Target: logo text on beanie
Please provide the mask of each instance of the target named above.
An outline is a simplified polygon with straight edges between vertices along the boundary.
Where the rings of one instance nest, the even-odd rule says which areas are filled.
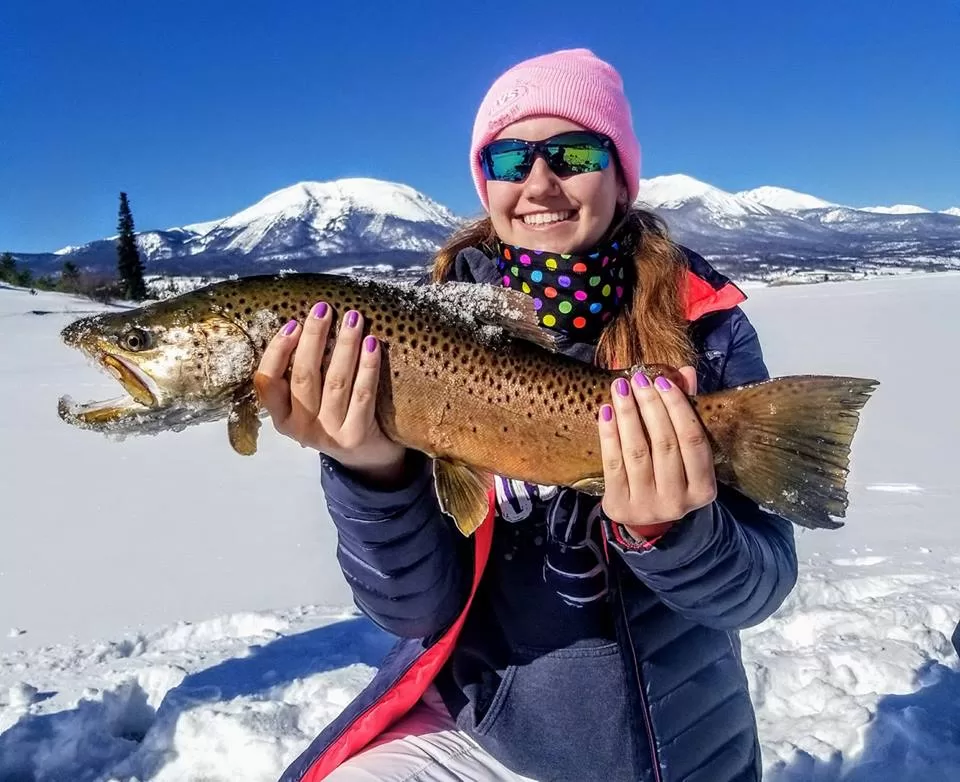
[[[492,119],[505,110],[528,93],[529,89],[528,85],[523,82],[518,82],[503,92],[493,103],[488,112],[488,116]]]

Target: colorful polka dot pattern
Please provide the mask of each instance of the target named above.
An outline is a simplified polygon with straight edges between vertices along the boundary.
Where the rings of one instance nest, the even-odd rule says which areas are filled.
[[[592,341],[620,308],[623,300],[627,265],[620,256],[618,243],[614,242],[596,252],[585,254],[560,254],[530,250],[516,246],[500,244],[498,266],[503,285],[534,297],[534,307],[543,326],[567,333],[578,341]]]

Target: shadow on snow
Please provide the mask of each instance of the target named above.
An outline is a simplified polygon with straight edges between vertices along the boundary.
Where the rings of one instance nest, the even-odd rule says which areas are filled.
[[[167,692],[156,711],[147,703],[148,693],[132,680],[104,694],[101,700],[83,700],[73,709],[45,715],[26,715],[0,735],[0,782],[51,782],[68,778],[73,782],[91,782],[133,756],[142,745],[149,744],[149,750],[136,765],[137,778],[146,781],[159,772],[173,747],[174,731],[179,715],[204,704],[227,701],[240,697],[253,697],[302,678],[359,663],[375,667],[379,665],[394,640],[364,617],[357,617],[249,647],[247,656],[229,659],[185,677],[179,685]]]

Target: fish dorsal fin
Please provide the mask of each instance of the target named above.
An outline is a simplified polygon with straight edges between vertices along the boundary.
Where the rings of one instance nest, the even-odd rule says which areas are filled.
[[[457,527],[463,535],[469,537],[479,528],[488,514],[489,506],[488,491],[492,484],[492,476],[467,466],[438,459],[434,463],[434,478],[441,509],[445,513],[451,515]]]
[[[241,455],[252,455],[256,453],[260,425],[259,412],[259,404],[253,384],[247,384],[238,389],[234,394],[228,416],[228,439],[234,451]]]
[[[529,342],[552,352],[558,349],[557,337],[540,326],[533,298],[519,291],[487,283],[469,283],[452,281],[424,286],[432,290],[448,315],[465,325],[475,324],[501,330],[508,336]]]

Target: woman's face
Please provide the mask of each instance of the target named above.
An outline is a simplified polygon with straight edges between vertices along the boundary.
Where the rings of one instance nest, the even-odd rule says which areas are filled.
[[[486,181],[489,214],[496,234],[503,242],[533,249],[559,253],[581,252],[594,246],[610,225],[618,200],[626,201],[626,192],[613,162],[602,171],[583,173],[561,178],[552,172],[543,158],[538,155],[527,178],[521,182]],[[496,139],[513,138],[531,141],[542,140],[563,132],[586,129],[568,120],[554,117],[536,117],[522,120],[504,128]]]

